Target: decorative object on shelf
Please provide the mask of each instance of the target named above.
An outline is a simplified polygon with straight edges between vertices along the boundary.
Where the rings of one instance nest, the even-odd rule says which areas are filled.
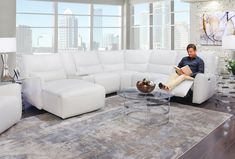
[[[12,71],[14,71],[14,76],[13,77],[14,81],[19,81],[20,79],[20,75],[19,70],[20,69],[16,68]]]
[[[10,76],[8,64],[7,65],[8,59],[8,54],[6,53],[11,53],[16,52],[16,39],[14,38],[0,38],[0,52],[3,65],[1,77],[1,81],[4,82],[12,82],[13,80],[14,79]]]
[[[138,81],[136,84],[137,89],[141,92],[144,93],[150,93],[154,90],[156,85],[153,81],[147,80],[145,78],[141,81]]]
[[[235,35],[234,34],[234,27],[235,27],[233,22],[235,19],[235,12],[205,12],[207,13],[203,13],[201,19],[201,25],[200,44],[203,45],[210,45],[221,46],[222,44],[222,40],[223,36]]]
[[[234,76],[235,74],[235,60],[228,60],[226,67],[228,71],[232,73]]]

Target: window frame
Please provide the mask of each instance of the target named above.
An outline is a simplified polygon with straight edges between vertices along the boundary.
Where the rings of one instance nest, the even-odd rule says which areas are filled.
[[[165,25],[158,25],[154,26],[153,19],[153,15],[155,14],[153,11],[153,4],[156,2],[152,1],[143,1],[139,0],[139,2],[135,2],[134,0],[131,0],[130,7],[130,11],[129,13],[130,17],[130,30],[131,30],[129,35],[131,40],[132,38],[133,40],[132,29],[139,27],[134,25],[134,13],[133,9],[134,5],[143,4],[148,4],[149,8],[149,14],[148,12],[149,18],[149,25],[143,26],[139,26],[140,28],[143,27],[148,27],[150,31],[149,32],[149,48],[147,49],[156,49],[152,47],[154,46],[154,39],[153,34],[155,26],[156,27],[161,27],[168,28],[169,26],[170,34],[170,39],[169,44],[168,44],[170,48],[157,48],[160,49],[166,49],[177,50],[180,48],[176,48],[175,43],[176,43],[175,34],[175,28],[180,25],[175,24],[175,14],[182,13],[188,13],[190,17],[190,7],[189,5],[189,9],[184,9],[175,11],[175,6],[174,6],[177,0],[170,0],[169,3],[170,3],[169,7],[169,11],[170,12],[164,13],[169,15],[169,24]],[[131,49],[135,49],[131,42],[130,40],[130,47]],[[190,21],[189,19],[188,29],[189,27],[188,31],[190,31]],[[189,41],[190,39],[190,33],[189,35]],[[141,49],[139,45],[138,47],[140,49]],[[159,14],[160,16],[160,13]],[[180,49],[181,51],[181,48]]]
[[[71,14],[74,16],[88,16],[90,17],[89,20],[90,25],[86,27],[87,26],[79,26],[76,28],[83,28],[88,29],[90,30],[89,41],[89,46],[90,46],[89,50],[94,50],[93,41],[93,33],[95,28],[117,28],[121,30],[120,34],[119,43],[120,46],[119,46],[118,50],[123,49],[123,42],[124,38],[123,33],[124,35],[123,22],[124,17],[123,12],[123,6],[124,2],[119,2],[121,1],[107,3],[97,2],[97,3],[93,1],[88,3],[87,1],[82,1],[82,0],[78,2],[74,1],[51,1],[52,4],[53,2],[53,13],[43,13],[35,12],[37,13],[31,12],[21,12],[23,11],[17,12],[16,10],[16,15],[49,15],[53,16],[54,21],[53,24],[55,26],[49,27],[44,27],[30,26],[30,28],[43,28],[52,29],[54,30],[53,35],[53,42],[52,49],[54,53],[58,53],[59,52],[59,48],[58,44],[59,40],[59,35],[58,30],[61,28],[68,28],[66,27],[62,27],[58,25],[59,16],[63,16],[65,14],[58,13],[58,7],[59,3],[64,3],[64,2],[68,3],[72,3],[89,4],[90,5],[89,10],[90,8],[89,14]],[[121,15],[94,15],[94,5],[108,5],[119,6],[121,7],[120,14]],[[120,26],[116,27],[115,26],[101,27],[95,27],[94,24],[94,16],[109,17],[116,17],[120,18]],[[16,26],[16,29],[20,27]]]

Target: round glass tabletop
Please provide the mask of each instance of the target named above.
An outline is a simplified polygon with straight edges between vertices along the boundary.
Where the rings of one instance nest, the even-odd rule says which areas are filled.
[[[135,88],[128,88],[130,89],[125,89],[118,92],[118,95],[124,98],[136,100],[152,100],[150,99],[161,100],[166,99],[166,100],[170,99],[173,95],[165,91],[159,90],[154,91],[150,93],[142,93]]]

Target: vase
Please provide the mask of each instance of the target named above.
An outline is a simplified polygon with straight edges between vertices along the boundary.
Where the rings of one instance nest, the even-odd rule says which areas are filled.
[[[7,63],[8,59],[8,54],[1,54],[1,57],[3,65],[1,77],[1,82],[12,82],[13,80],[13,79],[10,75]]]

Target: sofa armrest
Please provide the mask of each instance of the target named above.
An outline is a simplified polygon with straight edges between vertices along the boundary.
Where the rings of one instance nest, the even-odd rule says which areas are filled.
[[[41,93],[44,86],[44,82],[39,78],[38,77],[34,77],[32,78],[26,78],[23,82],[23,92],[24,96],[27,101],[28,102],[33,105],[37,107],[38,109],[42,109],[43,105]]]
[[[194,81],[193,92],[193,103],[200,104],[202,103],[214,95],[216,91],[216,76],[212,74],[207,73],[205,74],[199,74],[195,77]]]

